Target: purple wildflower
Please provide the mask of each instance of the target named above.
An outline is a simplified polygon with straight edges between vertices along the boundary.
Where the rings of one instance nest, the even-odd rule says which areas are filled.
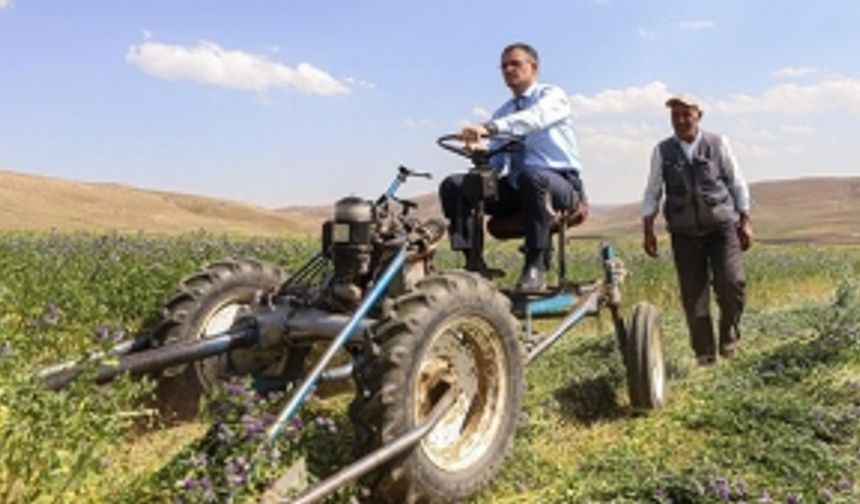
[[[247,397],[248,393],[247,389],[241,384],[234,382],[228,382],[224,387],[228,394],[241,398]]]
[[[723,501],[728,501],[730,497],[731,493],[729,485],[726,479],[720,478],[716,480],[714,485],[715,491],[714,493]]]
[[[225,470],[228,482],[233,485],[243,485],[246,481],[246,474],[249,467],[243,456],[238,456],[234,458],[228,459]]]
[[[787,504],[798,504],[800,503],[800,499],[798,497],[793,494],[789,494],[787,498]]]
[[[264,430],[264,425],[263,421],[252,416],[248,414],[244,414],[240,420],[244,427],[246,436],[251,437],[255,436],[260,433]]]
[[[297,431],[301,431],[305,428],[304,423],[301,418],[297,417],[296,417],[291,420],[291,426]]]
[[[109,338],[110,334],[110,329],[108,325],[102,323],[97,329],[95,334],[95,338],[100,341],[103,341]]]
[[[819,495],[822,500],[828,502],[832,500],[833,498],[833,492],[828,488],[824,488],[820,491]]]
[[[4,341],[2,345],[0,345],[0,357],[2,357],[11,356],[14,352],[14,350],[11,343],[7,341]]]

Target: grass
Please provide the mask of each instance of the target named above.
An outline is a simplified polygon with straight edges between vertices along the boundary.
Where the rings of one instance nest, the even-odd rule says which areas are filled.
[[[844,290],[834,305],[814,303],[790,309],[753,310],[745,319],[744,350],[736,359],[705,368],[693,367],[679,319],[667,316],[664,324],[670,382],[670,401],[664,410],[644,417],[632,414],[623,395],[624,370],[609,337],[599,331],[585,331],[564,342],[527,372],[531,388],[527,408],[530,424],[518,438],[513,458],[517,463],[507,465],[498,484],[477,501],[484,502],[698,502],[748,501],[757,499],[856,502],[860,469],[860,320],[855,303],[847,311],[839,307],[852,291]]]
[[[619,249],[630,271],[623,293],[628,303],[645,299],[662,308],[670,400],[663,410],[644,416],[630,410],[625,391],[625,374],[608,318],[584,321],[528,369],[524,425],[498,480],[474,502],[758,502],[857,502],[860,497],[860,303],[854,282],[860,280],[860,249],[798,245],[756,247],[746,258],[750,302],[743,324],[743,350],[736,358],[704,369],[693,364],[669,258],[646,260],[633,243],[621,243]],[[224,467],[241,455],[239,444],[219,452],[208,449],[213,461],[205,471],[190,464],[198,452],[211,444],[221,418],[153,429],[144,402],[150,385],[128,381],[97,389],[82,382],[63,394],[44,393],[32,380],[31,371],[41,363],[53,362],[111,342],[113,336],[138,332],[181,277],[207,262],[227,256],[255,256],[287,266],[294,265],[315,248],[308,240],[238,240],[202,234],[165,238],[141,235],[9,234],[0,239],[0,502],[172,502],[176,499],[194,500],[182,484],[224,477]],[[344,413],[349,397],[342,395],[315,402],[306,413],[307,433],[281,461],[308,455],[312,478],[323,478],[348,459],[351,430]],[[578,242],[569,250],[571,278],[598,277],[597,243]],[[501,284],[512,284],[521,259],[511,242],[489,248],[489,262],[509,272]],[[246,482],[236,501],[253,501],[261,487]],[[440,267],[453,267],[459,258],[440,250]],[[332,499],[344,503],[356,492],[355,487]],[[325,420],[313,429],[317,415]]]

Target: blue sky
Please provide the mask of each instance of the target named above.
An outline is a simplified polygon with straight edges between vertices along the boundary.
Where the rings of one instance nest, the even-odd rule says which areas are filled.
[[[497,69],[500,49],[519,39],[535,45],[542,58],[540,80],[562,86],[571,97],[584,164],[584,177],[592,202],[617,203],[638,200],[643,189],[651,147],[671,132],[663,102],[671,93],[697,93],[705,102],[704,128],[728,135],[749,181],[821,175],[860,175],[860,152],[854,145],[860,131],[860,2],[825,0],[624,1],[620,0],[452,2],[362,1],[218,1],[0,0],[0,168],[86,181],[109,182],[235,199],[269,207],[330,202],[346,193],[373,197],[384,190],[399,163],[435,174],[435,180],[410,183],[405,194],[432,192],[445,174],[466,168],[465,162],[435,147],[435,139],[469,121],[480,122],[509,96]]]

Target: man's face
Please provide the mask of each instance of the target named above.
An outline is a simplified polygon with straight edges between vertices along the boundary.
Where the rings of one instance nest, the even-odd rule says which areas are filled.
[[[686,141],[692,141],[698,133],[698,127],[701,117],[701,111],[696,107],[692,107],[681,104],[676,104],[671,107],[671,117],[672,125],[676,135],[680,138]]]
[[[503,54],[501,62],[501,69],[505,82],[509,88],[517,94],[521,93],[527,89],[536,79],[538,64],[526,52],[521,49],[514,49]]]

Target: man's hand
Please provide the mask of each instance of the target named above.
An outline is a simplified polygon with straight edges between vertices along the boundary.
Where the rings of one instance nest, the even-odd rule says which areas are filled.
[[[643,249],[648,256],[655,258],[659,256],[657,238],[654,229],[654,220],[655,216],[643,217]]]
[[[748,217],[746,214],[742,214],[738,223],[737,231],[742,251],[748,250],[752,245],[754,241],[754,234]]]
[[[463,127],[458,135],[459,139],[464,142],[466,149],[473,151],[478,150],[486,150],[487,146],[483,143],[482,139],[489,136],[488,130],[482,125],[468,125]]]

